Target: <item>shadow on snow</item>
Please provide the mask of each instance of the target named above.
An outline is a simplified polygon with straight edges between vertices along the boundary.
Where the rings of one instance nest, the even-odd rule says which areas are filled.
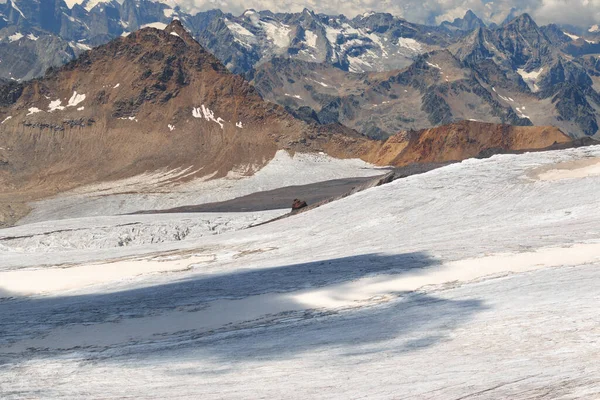
[[[120,321],[163,314],[183,310],[197,310],[210,306],[211,301],[226,299],[241,299],[265,293],[289,293],[308,288],[321,288],[380,274],[399,275],[435,266],[439,263],[423,252],[395,255],[370,254],[270,268],[237,271],[230,273],[189,278],[166,284],[111,293],[56,297],[24,298],[13,297],[7,300],[8,293],[0,294],[5,300],[0,302],[0,361],[8,362],[12,356],[1,348],[10,343],[15,343],[25,339],[53,334],[53,330],[67,326],[112,323],[118,331]],[[174,340],[172,336],[178,326],[164,326],[165,335],[151,336],[143,340],[154,345],[146,352],[138,339],[135,347],[128,348],[127,343],[118,344],[119,353],[143,358],[169,354],[175,348],[183,347],[193,353],[200,352],[205,357],[225,358],[231,361],[259,357],[289,357],[298,352],[311,351],[321,348],[336,349],[340,355],[349,356],[379,351],[391,341],[395,343],[393,351],[410,351],[432,345],[445,338],[449,332],[485,307],[480,300],[451,300],[420,293],[396,293],[399,297],[383,304],[339,312],[328,310],[304,310],[282,315],[279,323],[237,328],[224,328],[219,331],[178,333]],[[299,304],[289,295],[282,301],[289,302],[289,310],[299,309]],[[48,352],[31,349],[26,357],[50,356]],[[99,349],[90,348],[90,354]],[[67,348],[58,353],[70,352]],[[86,339],[80,336],[75,341]]]

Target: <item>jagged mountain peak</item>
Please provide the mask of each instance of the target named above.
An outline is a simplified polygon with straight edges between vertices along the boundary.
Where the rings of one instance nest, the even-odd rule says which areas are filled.
[[[516,17],[502,27],[506,29],[509,28],[513,28],[517,29],[521,31],[526,30],[539,30],[539,27],[533,18],[527,13],[523,13]]]
[[[479,18],[470,8],[465,14],[465,15],[463,18],[463,19],[468,20],[472,20],[479,19]]]
[[[477,28],[486,26],[485,24],[472,10],[468,10],[465,14],[463,18],[457,18],[452,22],[445,21],[441,26],[448,29],[452,28],[457,29],[464,31],[470,31]]]
[[[224,74],[230,73],[216,57],[201,46],[189,33],[183,26],[179,20],[175,19],[163,29],[152,27],[145,27],[126,36],[118,38],[104,45],[96,47],[85,53],[80,57],[65,66],[70,70],[100,60],[104,60],[111,52],[115,60],[126,58],[144,63],[151,62],[158,62],[164,59],[166,64],[171,64],[175,62],[188,65],[196,69],[211,70]],[[139,57],[140,53],[144,55]]]
[[[528,70],[551,63],[556,57],[557,49],[553,47],[550,40],[533,20],[529,14],[525,13],[520,15],[509,23],[498,28],[495,32],[497,36],[497,47],[507,56],[511,63],[510,67],[514,70],[521,68]]]
[[[165,27],[164,31],[175,36],[179,37],[187,44],[193,46],[200,46],[199,44],[184,27],[179,19],[174,19],[169,25]]]
[[[459,60],[471,63],[493,58],[499,53],[497,47],[492,43],[496,42],[496,38],[489,29],[483,26],[478,26],[473,30],[459,42],[451,46],[450,45],[450,50]]]

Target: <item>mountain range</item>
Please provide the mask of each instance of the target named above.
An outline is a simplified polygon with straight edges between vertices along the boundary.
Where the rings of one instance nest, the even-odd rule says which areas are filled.
[[[179,19],[190,35],[234,73],[247,77],[264,98],[283,106],[296,117],[315,124],[341,123],[372,138],[384,139],[402,130],[417,130],[462,120],[471,120],[518,125],[555,125],[573,137],[597,136],[600,121],[600,31],[593,27],[583,32],[554,25],[540,26],[527,14],[512,17],[500,26],[488,26],[470,10],[463,18],[436,26],[420,25],[383,13],[366,13],[352,19],[315,13],[307,9],[300,13],[277,13],[249,10],[238,16],[215,10],[191,14],[172,4],[140,0],[70,3],[59,0],[11,0],[0,6],[0,77],[9,80],[25,80],[42,76],[47,68],[62,65],[91,48],[144,27],[164,28],[172,19]]]
[[[143,176],[154,171],[170,171],[160,185],[170,185],[195,180],[252,175],[272,160],[277,151],[320,153],[337,158],[359,158],[375,164],[401,166],[416,162],[448,162],[495,152],[541,149],[571,141],[558,128],[497,125],[466,121],[437,128],[395,134],[385,141],[373,140],[331,118],[326,125],[295,118],[285,107],[265,100],[257,88],[240,76],[229,71],[223,63],[197,42],[178,20],[173,20],[164,30],[147,27],[84,52],[63,66],[50,68],[43,77],[21,82],[9,80],[0,87],[0,224],[11,224],[27,212],[27,203],[86,185]],[[445,50],[430,55],[407,70],[416,70],[412,90],[418,94],[421,78],[423,87],[438,81],[438,67],[427,66],[453,57]],[[342,78],[359,76],[332,67]],[[394,78],[404,87],[410,87],[409,79]],[[445,73],[460,74],[464,70],[458,67]]]

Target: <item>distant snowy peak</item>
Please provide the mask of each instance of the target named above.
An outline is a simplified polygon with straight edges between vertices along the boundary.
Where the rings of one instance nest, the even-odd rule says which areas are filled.
[[[341,17],[318,16],[307,10],[300,14],[291,14],[281,17],[270,13],[248,10],[239,17],[224,14],[221,19],[234,39],[234,46],[215,49],[221,59],[244,59],[243,53],[235,57],[235,53],[255,51],[259,59],[267,60],[274,56],[282,56],[309,62],[328,63],[348,71],[358,73],[402,68],[408,66],[418,55],[441,47],[435,43],[444,41],[446,35],[433,28],[411,24],[399,19],[387,16],[381,19],[381,14],[367,13],[352,20]],[[234,72],[245,72],[242,67],[228,64]]]
[[[69,9],[73,9],[74,5],[79,5],[89,12],[97,6],[108,5],[122,5],[126,0],[63,0]],[[161,3],[166,5],[170,8],[181,7],[185,7],[185,3],[182,3],[181,6],[175,1],[169,0],[152,0],[152,3]],[[141,2],[137,1],[138,9]]]

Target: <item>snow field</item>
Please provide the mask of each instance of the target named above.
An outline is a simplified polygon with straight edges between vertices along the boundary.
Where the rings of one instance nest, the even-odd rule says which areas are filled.
[[[165,209],[188,205],[224,201],[254,193],[287,186],[302,185],[342,178],[375,176],[385,174],[388,170],[375,167],[360,160],[338,160],[323,154],[306,154],[298,153],[293,156],[282,150],[264,167],[251,176],[233,172],[223,179],[212,179],[208,176],[180,184],[171,183],[176,180],[199,172],[190,168],[181,170],[149,172],[145,174],[119,181],[87,186],[62,194],[54,198],[31,204],[33,210],[20,224],[53,220],[94,216],[106,216],[130,213],[142,210]]]
[[[152,398],[171,396],[182,398],[398,398],[442,399],[467,397],[476,399],[599,398],[600,382],[597,300],[600,296],[600,197],[600,178],[595,169],[600,159],[600,146],[559,151],[497,156],[484,160],[469,160],[367,190],[299,215],[254,228],[156,246],[111,262],[85,262],[66,268],[56,265],[21,268],[17,257],[0,275],[0,331],[0,385],[6,398],[41,397],[119,398],[125,395]],[[290,161],[283,156],[266,168],[262,178],[282,183]],[[333,170],[330,159],[305,159],[315,169],[320,161]],[[24,285],[6,277],[20,275]]]

